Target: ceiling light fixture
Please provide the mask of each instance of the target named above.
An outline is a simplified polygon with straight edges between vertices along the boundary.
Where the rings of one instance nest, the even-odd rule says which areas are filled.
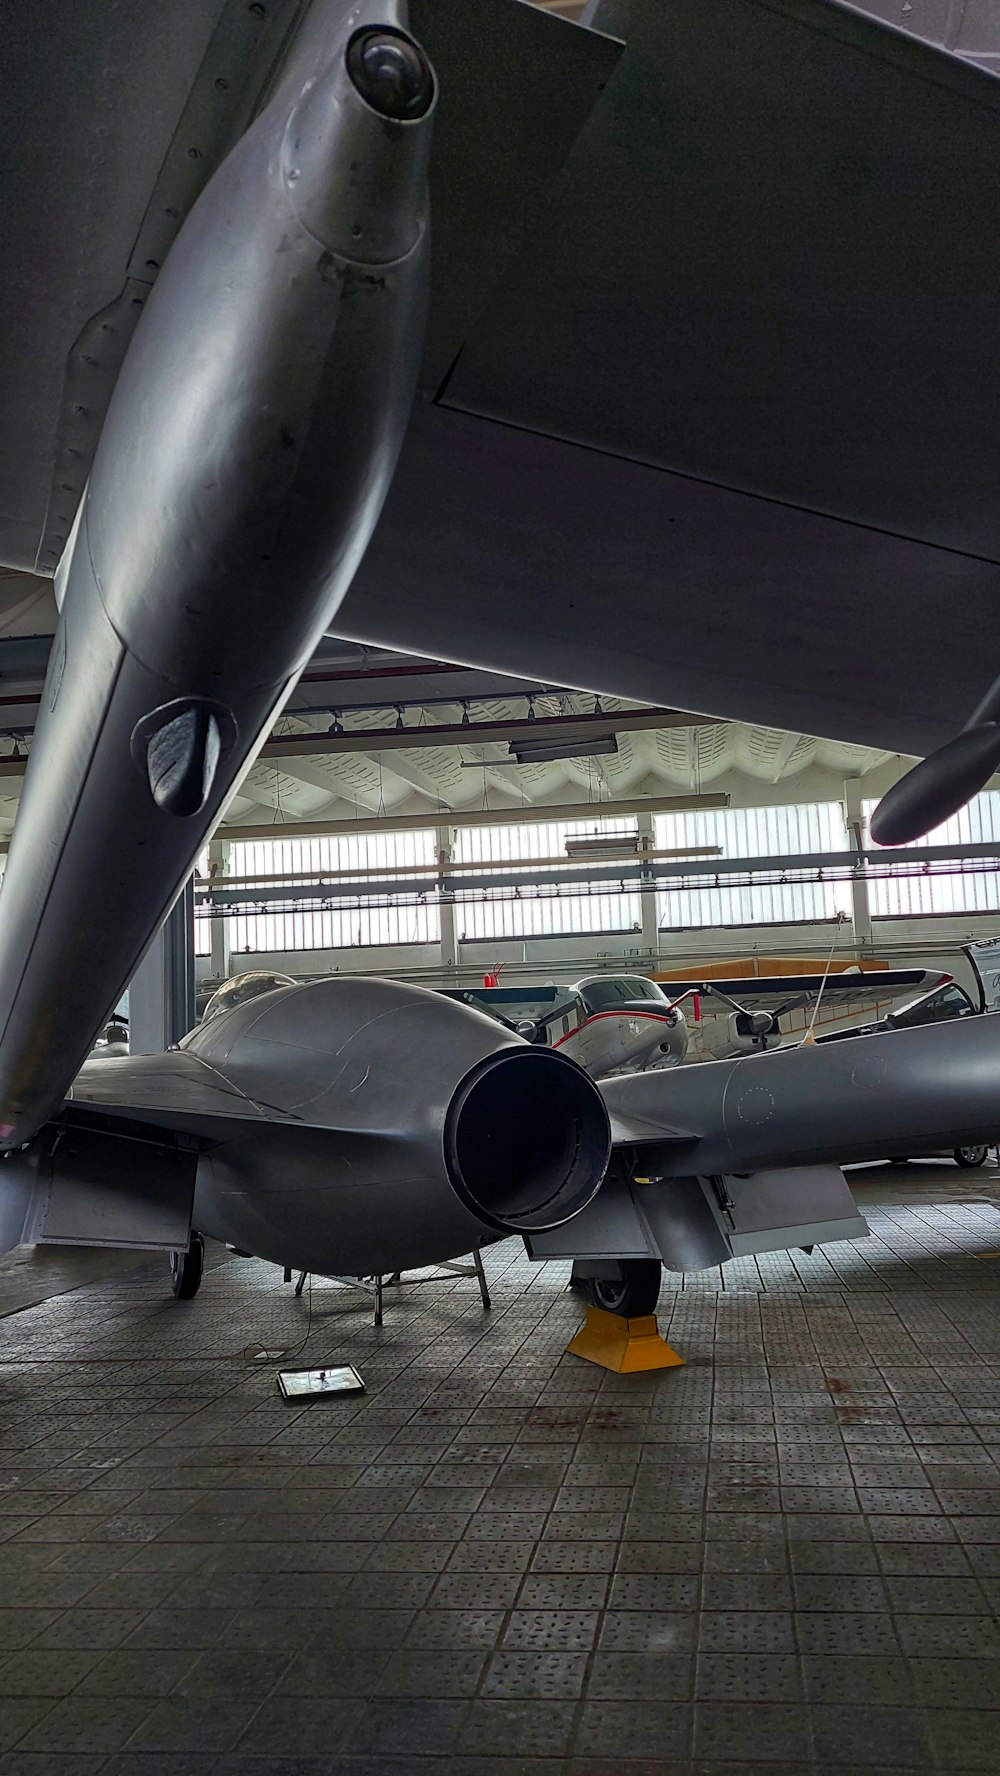
[[[565,842],[565,853],[567,857],[599,857],[611,854],[637,856],[640,850],[640,841],[637,833],[602,836],[596,835],[568,838]]]
[[[554,739],[549,741],[518,737],[510,743],[510,755],[512,760],[520,765],[602,756],[609,756],[618,754],[618,744],[615,734],[607,734],[560,741]]]

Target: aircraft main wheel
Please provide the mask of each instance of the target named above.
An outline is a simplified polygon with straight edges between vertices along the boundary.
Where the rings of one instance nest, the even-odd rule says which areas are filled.
[[[955,1161],[959,1166],[967,1169],[976,1168],[982,1166],[986,1159],[988,1150],[985,1145],[975,1145],[956,1148],[954,1152]]]
[[[187,1300],[195,1298],[201,1284],[204,1267],[205,1246],[203,1237],[197,1232],[192,1231],[190,1244],[187,1252],[175,1251],[170,1252],[171,1280],[172,1292],[176,1298]]]
[[[637,1317],[653,1314],[656,1308],[661,1283],[662,1267],[659,1260],[637,1259],[622,1261],[620,1267],[622,1274],[619,1279],[591,1278],[587,1280],[587,1295],[592,1305],[623,1317]]]

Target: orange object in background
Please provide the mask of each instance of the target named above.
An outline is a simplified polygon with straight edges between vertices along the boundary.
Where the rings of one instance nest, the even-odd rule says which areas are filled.
[[[680,978],[705,980],[722,979],[780,977],[823,972],[823,965],[818,963],[816,958],[776,958],[752,956],[711,963],[702,966],[685,963],[681,966],[658,968],[651,976],[652,980],[668,981]],[[887,971],[889,964],[884,960],[847,956],[833,960],[830,966],[830,973],[842,972],[848,969],[859,969],[863,972]]]

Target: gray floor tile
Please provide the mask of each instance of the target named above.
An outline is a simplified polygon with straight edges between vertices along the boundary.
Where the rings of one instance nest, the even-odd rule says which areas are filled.
[[[820,1768],[840,1767],[855,1770],[877,1767],[881,1769],[901,1768],[923,1771],[930,1767],[930,1749],[923,1721],[916,1710],[905,1707],[850,1706],[814,1706],[811,1712],[815,1757]]]
[[[614,1651],[601,1649],[593,1655],[587,1685],[588,1699],[595,1700],[689,1701],[694,1693],[694,1661],[689,1654],[666,1651]]]
[[[608,1610],[600,1623],[600,1644],[602,1651],[626,1651],[684,1653],[692,1651],[697,1644],[698,1618],[694,1612]],[[599,1625],[595,1619],[595,1633]]]
[[[794,1654],[703,1653],[698,1654],[695,1693],[699,1700],[783,1702],[793,1704],[804,1700],[804,1689],[799,1657]]]
[[[998,1767],[998,1750],[997,1715],[988,1709],[949,1707],[929,1711],[924,1718],[925,1731],[932,1747],[937,1769],[966,1772],[979,1771],[995,1772]]]
[[[565,1699],[579,1696],[582,1692],[587,1669],[587,1655],[583,1653],[534,1649],[519,1651],[499,1651],[490,1656],[483,1677],[481,1693],[484,1697]]]
[[[393,1654],[387,1649],[352,1650],[327,1648],[294,1655],[272,1681],[265,1667],[259,1694],[324,1698],[365,1698],[373,1695],[381,1675]],[[237,1655],[205,1654],[180,1686],[181,1693],[200,1688],[206,1694],[213,1685],[224,1691],[229,1679],[230,1668],[226,1662]]]
[[[0,1418],[0,1613],[0,1746],[0,1776],[413,1776],[731,1776],[994,1770],[1000,1715],[1000,1464],[996,1273],[964,1261],[997,1211],[924,1198],[918,1210],[873,1208],[879,1270],[849,1247],[800,1268],[793,1293],[772,1281],[778,1260],[742,1261],[729,1277],[666,1280],[674,1342],[697,1361],[664,1376],[612,1377],[560,1356],[577,1314],[560,1266],[535,1271],[515,1241],[488,1250],[496,1307],[485,1323],[464,1285],[400,1295],[377,1336],[363,1314],[340,1317],[369,1385],[364,1400],[289,1415],[265,1371],[197,1363],[208,1342],[232,1348],[249,1314],[286,1342],[290,1299],[270,1267],[223,1261],[191,1316],[164,1307],[161,1266],[139,1261],[128,1286],[88,1284],[57,1309],[43,1302],[17,1315],[18,1354],[47,1358],[73,1316],[73,1387],[48,1364],[45,1411]],[[19,1507],[4,1477],[14,1458],[26,1474]]]
[[[502,1639],[505,1649],[530,1648],[575,1651],[588,1651],[596,1641],[600,1619],[598,1610],[546,1610],[516,1609],[511,1614]]]
[[[899,1654],[806,1653],[801,1660],[806,1693],[810,1703],[855,1705],[876,1704],[909,1705],[921,1695],[912,1665]]]
[[[926,1709],[969,1709],[1000,1710],[1000,1684],[997,1680],[997,1667],[994,1659],[973,1657],[913,1657],[908,1661],[914,1693]],[[997,1718],[997,1742],[1000,1747],[1000,1718]]]
[[[345,1748],[350,1736],[364,1720],[369,1704],[358,1699],[303,1697],[269,1698],[262,1703],[247,1725],[238,1743],[238,1749],[242,1754],[265,1758],[285,1757],[295,1759],[312,1756],[321,1757]]]
[[[695,1711],[695,1756],[706,1761],[738,1758],[748,1761],[779,1763],[788,1760],[806,1760],[810,1753],[809,1727],[803,1710],[797,1710],[784,1703],[762,1702],[723,1702],[714,1701],[698,1702]]]
[[[788,1611],[794,1606],[791,1580],[784,1572],[772,1573],[723,1573],[711,1572],[705,1574],[702,1582],[701,1605],[707,1611]]]
[[[484,1666],[485,1654],[462,1653],[454,1649],[427,1650],[401,1649],[390,1655],[373,1686],[372,1695],[391,1697],[457,1698],[474,1695]]]
[[[617,1760],[640,1758],[670,1761],[682,1766],[691,1753],[692,1711],[690,1704],[637,1701],[593,1701],[586,1704],[576,1733],[575,1750],[580,1758],[604,1758],[618,1766]]]
[[[52,1754],[70,1752],[111,1754],[123,1748],[156,1705],[150,1698],[71,1697],[56,1704],[28,1731],[20,1742],[19,1749]]]
[[[494,1647],[501,1637],[507,1618],[504,1611],[474,1610],[427,1609],[412,1617],[402,1644],[427,1649],[446,1647],[477,1649]]]
[[[896,1618],[900,1646],[907,1655],[914,1657],[936,1656],[946,1658],[987,1657],[1000,1660],[1000,1625],[990,1616],[967,1616],[950,1614],[937,1617],[903,1615]]]
[[[188,1656],[185,1668],[169,1687],[169,1694],[191,1698],[210,1697],[249,1696],[259,1702],[278,1685],[290,1663],[289,1654],[283,1651],[259,1652],[249,1648],[200,1652],[192,1661]],[[141,1655],[155,1669],[161,1669],[171,1654]],[[127,1654],[110,1655],[106,1682],[114,1679],[114,1660],[128,1658]],[[83,1688],[92,1687],[92,1678]],[[178,1660],[187,1656],[178,1654]]]
[[[79,1685],[102,1659],[102,1654],[96,1651],[34,1650],[30,1648],[6,1657],[0,1667],[0,1711],[5,1707],[5,1697],[58,1697],[67,1695]]]
[[[34,1696],[4,1698],[0,1714],[0,1751],[6,1752],[9,1748],[23,1744],[29,1731],[48,1716],[54,1706],[50,1699]]]
[[[800,1611],[840,1612],[884,1612],[892,1607],[887,1600],[886,1587],[879,1577],[867,1574],[855,1575],[843,1573],[822,1575],[797,1573],[795,1579],[795,1604]]]
[[[127,1746],[132,1753],[164,1753],[189,1752],[202,1756],[220,1756],[233,1749],[260,1705],[258,1698],[213,1695],[210,1699],[196,1696],[161,1701],[131,1736]]]
[[[788,1611],[706,1611],[701,1614],[699,1630],[699,1648],[703,1651],[757,1653],[786,1653],[795,1651],[794,1617]]]

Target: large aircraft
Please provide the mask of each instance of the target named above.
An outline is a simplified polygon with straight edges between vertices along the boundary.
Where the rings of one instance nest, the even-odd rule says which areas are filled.
[[[511,0],[199,0],[133,0],[127,9],[5,0],[0,299],[0,565],[51,579],[60,613],[4,884],[0,930],[0,1244],[28,1237],[179,1247],[192,1225],[302,1268],[385,1269],[467,1247],[474,1231],[521,1230],[535,1253],[570,1250],[625,1303],[630,1264],[691,1264],[864,1230],[835,1162],[912,1140],[991,1139],[998,1031],[990,1020],[602,1082],[465,1007],[412,989],[345,980],[282,989],[230,1010],[165,1056],[82,1062],[319,638],[327,631],[712,713],[936,756],[899,816],[907,828],[983,781],[999,731],[981,663],[998,592],[995,158],[1000,86],[987,70],[828,0],[595,0],[583,29]]]

